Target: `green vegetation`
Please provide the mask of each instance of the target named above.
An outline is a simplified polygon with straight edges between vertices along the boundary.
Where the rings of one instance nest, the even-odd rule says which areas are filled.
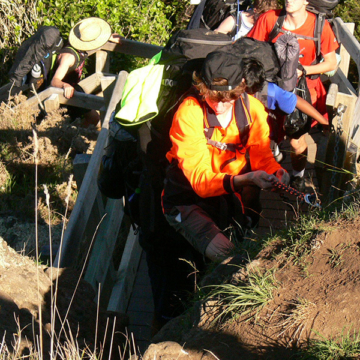
[[[273,296],[273,291],[276,287],[276,282],[273,271],[264,271],[258,268],[253,268],[248,270],[247,279],[245,283],[236,285],[230,284],[223,284],[209,287],[213,288],[208,296],[208,299],[215,300],[215,307],[219,309],[219,314],[214,318],[214,323],[222,321],[231,317],[235,317],[249,315],[250,318],[254,316]]]
[[[360,355],[360,335],[353,330],[352,335],[350,329],[345,335],[343,330],[341,335],[333,340],[333,338],[327,339],[320,334],[316,333],[320,339],[315,340],[311,340],[307,350],[294,357],[295,359],[302,360],[337,360],[354,359],[358,359]]]
[[[184,13],[190,6],[188,1],[175,1],[170,3],[159,0],[104,0],[100,1],[90,0],[12,0],[5,2],[0,2],[0,32],[2,36],[0,40],[0,86],[7,81],[6,75],[18,47],[42,25],[58,27],[65,40],[71,28],[80,20],[86,17],[99,17],[104,19],[111,25],[112,31],[130,39],[158,45],[164,45],[174,31],[179,28],[184,28],[187,18]],[[117,72],[124,69],[129,71],[139,63],[130,56],[118,55],[113,60],[112,66]]]

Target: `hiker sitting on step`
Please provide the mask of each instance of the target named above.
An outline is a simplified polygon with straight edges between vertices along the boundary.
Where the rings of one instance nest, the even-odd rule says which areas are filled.
[[[234,247],[231,241],[223,232],[231,223],[249,227],[255,226],[259,220],[261,209],[259,196],[262,189],[272,189],[274,180],[289,183],[289,175],[275,160],[270,149],[269,130],[266,111],[260,101],[245,93],[246,84],[244,79],[249,78],[248,72],[264,81],[265,75],[261,64],[253,59],[245,59],[239,65],[239,57],[230,53],[215,52],[208,55],[199,75],[194,74],[195,86],[200,94],[185,99],[175,114],[170,133],[173,148],[166,154],[170,164],[167,174],[163,196],[163,210],[168,222],[201,254],[212,260],[219,259]],[[251,71],[253,65],[262,71]]]
[[[115,42],[120,43],[120,37],[116,34],[112,34],[110,26],[105,20],[92,17],[81,20],[71,29],[68,40],[69,44],[60,51],[55,64],[54,75],[51,81],[51,86],[64,89],[64,95],[67,99],[73,97],[75,91],[85,92],[78,84],[81,78],[83,67],[88,55],[87,51],[95,50],[101,47],[109,40]],[[84,126],[95,125],[99,122],[100,117],[97,111],[93,110],[84,110],[76,107],[68,106],[69,115],[73,118],[84,116]]]
[[[248,36],[261,41],[270,41],[275,42],[280,35],[285,31],[295,34],[300,44],[300,62],[304,70],[298,70],[298,78],[306,71],[306,81],[310,92],[312,105],[328,120],[328,116],[326,106],[326,91],[318,75],[335,70],[337,66],[337,61],[335,51],[339,46],[328,21],[326,20],[318,42],[314,42],[315,27],[317,16],[305,9],[309,2],[305,0],[285,0],[285,16],[283,10],[271,10],[261,15],[248,35]],[[291,179],[291,185],[301,192],[305,190],[304,172],[307,161],[307,144],[305,138],[306,132],[310,130],[310,124],[298,138],[291,138],[290,142],[292,150],[291,156],[293,171]],[[319,42],[323,61],[319,63],[317,53],[317,45]],[[284,21],[278,28],[276,24],[280,17]],[[315,121],[312,125],[316,125]]]
[[[216,31],[230,35],[234,34],[233,39],[235,41],[244,36],[251,30],[255,22],[261,14],[269,10],[278,8],[278,4],[277,0],[254,0],[253,7],[245,11],[240,11],[239,16],[239,25],[237,29],[237,20],[236,15],[232,15],[228,17],[224,20],[222,22],[216,30]]]

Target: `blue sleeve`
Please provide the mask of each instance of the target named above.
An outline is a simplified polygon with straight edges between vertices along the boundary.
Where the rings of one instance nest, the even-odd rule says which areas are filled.
[[[292,113],[295,110],[297,102],[297,98],[295,94],[284,90],[274,83],[268,83],[268,108],[274,111],[276,107],[288,114]]]

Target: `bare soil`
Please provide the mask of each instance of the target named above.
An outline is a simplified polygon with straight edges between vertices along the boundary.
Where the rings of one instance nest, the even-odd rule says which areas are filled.
[[[329,229],[312,238],[310,253],[302,259],[300,263],[295,265],[293,259],[283,257],[279,251],[279,243],[275,242],[260,252],[256,259],[246,266],[245,270],[234,267],[233,273],[227,281],[234,284],[240,283],[250,268],[259,268],[262,272],[273,268],[277,284],[271,300],[257,313],[245,316],[239,313],[217,325],[213,325],[214,313],[214,301],[210,300],[196,304],[193,310],[183,316],[169,322],[155,337],[152,344],[144,355],[145,360],[153,359],[155,353],[158,359],[247,359],[287,359],[300,354],[301,349],[308,344],[310,339],[336,339],[360,330],[360,311],[358,303],[360,296],[360,244],[359,240],[360,218],[350,221],[340,221],[329,225]],[[220,265],[210,277],[217,283],[224,278],[224,268]]]
[[[125,325],[129,322],[124,314],[109,313],[97,308],[94,299],[96,295],[91,286],[83,280],[79,280],[80,272],[69,269],[48,268],[50,242],[55,252],[60,242],[62,231],[75,203],[78,190],[75,179],[69,182],[72,171],[72,162],[76,154],[92,153],[96,142],[98,131],[94,126],[83,128],[80,119],[72,122],[63,109],[53,112],[41,119],[23,104],[24,97],[20,96],[7,103],[0,104],[0,339],[4,341],[11,350],[19,355],[28,355],[33,347],[39,347],[36,338],[42,328],[44,347],[44,359],[48,358],[50,350],[50,333],[54,333],[57,344],[71,343],[78,344],[80,349],[88,347],[91,353],[96,345],[105,352],[109,351],[114,318],[116,318],[115,333],[113,345],[117,354],[117,346],[124,342]],[[39,252],[47,253],[45,257],[41,256],[39,265],[35,260],[36,238]],[[37,218],[37,232],[35,222],[35,213]]]

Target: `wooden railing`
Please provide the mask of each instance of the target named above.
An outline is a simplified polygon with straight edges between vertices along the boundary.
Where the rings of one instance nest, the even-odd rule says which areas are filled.
[[[338,26],[338,39],[341,43],[340,54],[342,59],[338,70],[334,76],[330,78],[331,82],[327,97],[327,104],[334,131],[330,134],[326,148],[318,151],[317,175],[320,186],[321,193],[325,194],[324,198],[329,202],[344,194],[349,176],[337,171],[341,169],[349,170],[356,176],[356,169],[355,165],[358,155],[358,148],[360,144],[360,133],[359,129],[360,119],[359,89],[355,89],[347,78],[348,76],[350,58],[354,61],[357,67],[358,77],[360,73],[360,45],[353,34],[354,28],[354,24],[346,24],[339,18],[334,19]],[[346,110],[343,114],[338,111],[344,106]]]

